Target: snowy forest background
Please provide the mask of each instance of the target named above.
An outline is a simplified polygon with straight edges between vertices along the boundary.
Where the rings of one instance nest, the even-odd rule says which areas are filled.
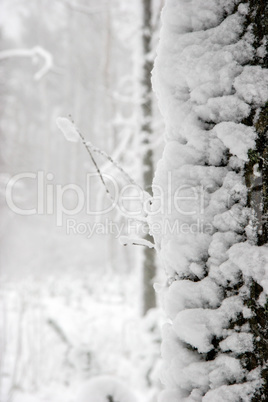
[[[74,401],[78,390],[84,381],[100,375],[109,375],[125,382],[127,387],[148,400],[154,400],[159,388],[158,365],[160,350],[160,313],[153,308],[145,318],[142,306],[142,269],[143,259],[141,247],[122,247],[115,233],[96,234],[67,232],[66,220],[57,228],[55,213],[30,216],[20,216],[12,212],[5,203],[5,187],[11,177],[21,172],[44,173],[44,186],[75,183],[85,190],[87,173],[95,172],[95,168],[81,144],[68,143],[59,131],[56,122],[58,116],[71,116],[85,137],[117,160],[137,182],[142,183],[142,138],[140,134],[143,49],[142,44],[142,1],[136,0],[127,2],[123,0],[96,1],[42,0],[1,0],[1,65],[1,231],[0,342],[0,400],[4,402],[51,401]],[[37,196],[36,180],[25,179],[18,182],[14,189],[16,204],[27,209],[35,207]],[[153,127],[154,161],[160,157],[163,145],[161,134],[162,121],[153,99]],[[125,220],[114,212],[101,216],[88,216],[83,212],[72,217],[78,224],[110,221],[122,224]],[[103,205],[106,201],[105,189],[96,177],[90,194],[92,205]],[[153,4],[153,48],[157,42],[162,1],[155,0]],[[45,52],[52,64],[41,78],[37,76],[48,61],[35,50],[37,46]],[[110,173],[113,168],[104,158],[96,156],[103,173]],[[72,206],[75,201],[70,191],[63,201]],[[16,50],[7,57],[5,51]],[[149,56],[153,61],[155,47]],[[52,195],[46,194],[47,200],[51,201]],[[20,55],[25,49],[29,54]]]

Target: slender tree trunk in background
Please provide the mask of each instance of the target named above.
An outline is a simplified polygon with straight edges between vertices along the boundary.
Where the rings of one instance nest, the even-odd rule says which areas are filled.
[[[144,187],[152,196],[152,183],[154,174],[153,155],[150,142],[153,133],[152,124],[152,115],[153,111],[152,104],[152,94],[151,73],[153,66],[153,61],[151,56],[152,26],[152,4],[151,0],[142,0],[143,12],[142,38],[143,52],[143,59],[144,61],[142,73],[142,122],[141,131],[143,138],[142,144],[144,152],[143,161],[143,179]],[[150,309],[156,307],[156,301],[155,292],[153,286],[153,280],[156,274],[155,255],[154,249],[150,249],[146,247],[144,250],[143,261],[143,269],[142,273],[143,277],[143,302],[142,311],[144,315]],[[152,241],[151,237],[148,233],[144,239]]]
[[[111,63],[112,47],[112,39],[113,41],[112,32],[111,9],[111,2],[108,2],[106,6],[106,18],[105,41],[105,48],[103,66],[103,76],[105,96],[105,109],[104,111],[105,115],[105,119],[111,123],[107,125],[106,124],[104,129],[106,133],[105,139],[106,147],[108,144],[108,152],[112,154],[117,145],[116,142],[116,138],[113,125],[111,124],[112,120],[116,113],[116,109],[113,98],[111,97],[112,91],[112,67]]]

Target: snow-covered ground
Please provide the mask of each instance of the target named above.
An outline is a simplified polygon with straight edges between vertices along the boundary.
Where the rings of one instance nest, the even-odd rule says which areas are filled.
[[[80,236],[68,236],[54,228],[52,224],[39,217],[30,219],[16,217],[7,223],[10,235],[3,240],[3,247],[0,298],[0,348],[1,352],[0,379],[0,402],[7,402],[63,402],[79,401],[79,394],[87,382],[100,377],[109,388],[110,383],[120,384],[136,396],[137,401],[154,401],[159,386],[157,374],[160,348],[159,311],[153,310],[143,319],[139,312],[139,296],[137,292],[139,276],[137,271],[124,266],[126,259],[117,260],[117,271],[107,263],[108,244],[111,239],[97,236],[90,240]],[[102,385],[89,391],[88,401],[96,402],[97,395],[102,398]]]

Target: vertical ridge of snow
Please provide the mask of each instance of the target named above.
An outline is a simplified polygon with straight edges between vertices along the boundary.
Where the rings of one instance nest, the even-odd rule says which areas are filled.
[[[243,25],[250,5],[239,0],[167,0],[162,16],[163,23],[157,57],[153,74],[153,84],[165,122],[165,132],[166,146],[162,158],[158,164],[154,182],[154,196],[150,224],[167,277],[167,285],[162,291],[163,304],[166,312],[172,321],[164,328],[162,349],[163,361],[162,381],[166,388],[160,397],[159,402],[188,401],[250,401],[255,389],[260,386],[259,372],[252,373],[241,367],[239,356],[252,348],[248,325],[230,328],[230,322],[235,322],[240,317],[248,318],[251,313],[244,303],[244,298],[248,296],[249,288],[241,283],[250,280],[250,276],[266,290],[267,282],[263,266],[267,249],[244,243],[251,212],[247,206],[247,190],[244,177],[244,167],[248,159],[248,151],[255,148],[256,132],[244,123],[253,108],[263,107],[267,99],[267,71],[260,67],[244,66],[255,56],[251,27]],[[250,260],[251,251],[257,258],[257,268]],[[161,187],[163,208],[159,210],[159,189]],[[154,233],[153,227],[157,224],[162,229]]]

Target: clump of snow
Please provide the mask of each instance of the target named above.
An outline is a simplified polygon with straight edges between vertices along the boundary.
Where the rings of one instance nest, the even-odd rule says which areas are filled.
[[[233,231],[240,234],[243,233],[244,228],[247,222],[247,211],[244,211],[242,206],[238,204],[235,204],[228,210],[222,213],[215,215],[214,219],[213,224],[218,230],[222,232]]]
[[[63,134],[66,140],[72,142],[78,142],[80,138],[79,134],[75,126],[68,118],[63,117],[59,117],[56,119],[56,123],[58,127]]]
[[[241,241],[242,237],[239,235],[231,231],[227,232],[219,232],[215,233],[211,242],[208,250],[210,257],[208,261],[209,264],[213,264],[218,266],[229,258],[227,252],[231,245],[232,245],[240,241]]]
[[[220,97],[210,98],[205,105],[200,105],[195,107],[195,110],[199,118],[206,121],[219,123],[224,121],[228,121],[241,122],[242,119],[248,116],[250,112],[250,108],[248,104],[241,100],[235,95],[229,95]]]
[[[248,153],[249,149],[254,149],[255,147],[256,132],[255,132],[254,128],[246,126],[242,124],[237,124],[230,122],[224,122],[217,125],[214,129],[217,136],[230,151],[232,154],[245,161],[248,161]]]
[[[190,390],[193,388],[197,388],[203,393],[207,392],[209,389],[213,389],[219,387],[227,382],[232,382],[239,377],[240,381],[243,377],[243,370],[238,360],[232,357],[222,355],[218,357],[212,362],[204,362],[192,363],[187,366],[183,371],[182,375],[176,379],[183,389]]]
[[[253,335],[250,333],[233,333],[225,339],[224,340],[220,342],[220,347],[223,352],[232,351],[238,353],[238,354],[243,353],[246,351],[253,351]]]
[[[251,245],[247,242],[246,242],[233,245],[228,252],[230,260],[239,267],[245,277],[252,277],[258,284],[262,286],[266,293],[268,293],[268,249],[267,245],[262,246],[260,247]]]
[[[260,107],[264,105],[267,101],[268,97],[268,71],[260,66],[245,66],[242,72],[234,81],[234,87],[238,96],[246,102],[250,104],[254,104],[255,106]]]
[[[240,402],[241,400],[244,402],[248,402],[252,401],[252,397],[255,391],[260,385],[260,381],[254,381],[241,384],[237,384],[226,386],[228,385],[224,385],[215,390],[211,390],[207,392],[207,394],[203,397],[202,401],[207,402],[227,402],[225,401]]]
[[[196,348],[201,353],[206,353],[213,349],[213,345],[211,342],[214,336],[220,336],[223,334],[223,330],[227,327],[230,320],[236,318],[238,314],[243,311],[243,304],[239,297],[231,297],[224,300],[218,309],[205,309],[201,308],[197,309],[190,309],[179,312],[174,321],[174,330],[180,339]]]
[[[261,42],[261,44],[257,50],[257,55],[260,59],[264,59],[264,58],[267,53],[267,39],[268,38],[264,37]]]
[[[165,299],[164,304],[166,307],[165,309],[169,316],[173,319],[175,318],[179,311],[190,308],[196,308],[201,307],[205,304],[211,308],[215,308],[219,306],[221,299],[221,294],[220,289],[214,281],[207,277],[203,280],[199,282],[187,281],[174,281],[166,291]]]
[[[240,269],[234,264],[228,260],[227,261],[220,265],[221,266],[215,265],[211,265],[210,268],[210,277],[214,279],[219,285],[223,286],[227,286],[228,283],[230,287],[231,286],[234,286],[238,284],[241,280],[241,278],[242,274]]]

